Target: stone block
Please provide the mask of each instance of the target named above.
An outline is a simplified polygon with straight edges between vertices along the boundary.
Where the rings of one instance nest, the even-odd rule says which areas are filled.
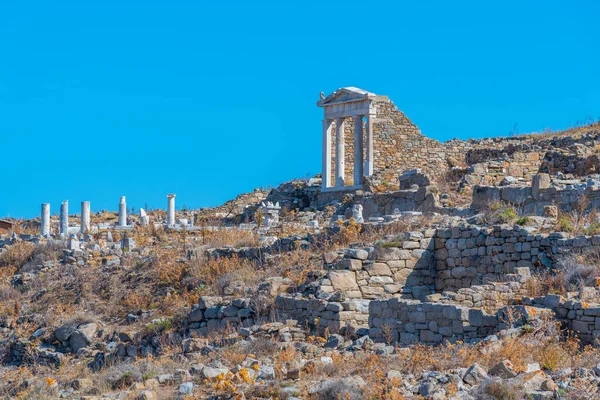
[[[356,277],[355,272],[344,270],[339,271],[330,271],[328,276],[331,281],[332,285],[336,291],[351,291],[359,289],[358,285],[356,281]]]
[[[346,270],[357,271],[362,269],[363,268],[363,264],[361,260],[358,259],[346,258],[342,260],[337,264],[336,268],[342,270]]]
[[[379,262],[376,262],[376,263],[365,265],[364,269],[372,276],[388,276],[388,277],[392,276],[392,273],[388,264]],[[388,282],[391,283],[393,282]]]

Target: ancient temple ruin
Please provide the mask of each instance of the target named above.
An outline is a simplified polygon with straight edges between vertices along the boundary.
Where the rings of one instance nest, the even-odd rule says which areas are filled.
[[[345,174],[345,123],[348,118],[352,118],[354,127],[353,138],[353,187],[361,187],[363,175],[370,176],[373,172],[373,121],[376,115],[374,101],[378,99],[387,100],[386,96],[379,96],[361,89],[353,87],[346,87],[338,90],[323,99],[316,104],[324,109],[323,128],[323,144],[322,161],[323,165],[322,180],[322,186],[323,190],[347,189],[347,182]],[[332,131],[335,126],[335,178],[332,186]],[[366,124],[363,124],[363,119],[366,119]]]

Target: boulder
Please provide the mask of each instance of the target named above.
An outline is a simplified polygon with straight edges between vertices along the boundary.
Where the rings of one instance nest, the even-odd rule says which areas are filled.
[[[508,360],[504,360],[493,367],[487,373],[492,376],[499,377],[505,379],[513,378],[517,376],[517,373],[514,371],[512,363]]]
[[[72,325],[65,325],[60,327],[56,329],[54,335],[56,339],[62,342],[67,341],[71,335],[75,330],[78,326],[70,324]]]
[[[468,369],[465,373],[463,377],[464,382],[470,385],[476,385],[480,383],[484,380],[488,378],[488,375],[484,369],[478,364],[474,362]]]

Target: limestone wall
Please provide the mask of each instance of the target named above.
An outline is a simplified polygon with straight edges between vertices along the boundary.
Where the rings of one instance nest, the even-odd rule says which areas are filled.
[[[322,331],[328,328],[329,332],[336,333],[345,327],[351,327],[356,330],[368,328],[369,308],[369,300],[349,299],[341,297],[329,301],[321,299],[306,299],[301,297],[279,296],[276,299],[276,305],[279,313],[279,317],[295,319],[304,324]]]
[[[217,296],[201,296],[198,303],[189,314],[187,320],[190,336],[193,337],[205,336],[210,333],[225,330],[229,328],[249,327],[254,324],[254,311],[250,304],[250,300],[242,298],[236,299],[227,299]]]
[[[373,125],[374,133],[373,141],[374,151],[374,179],[389,183],[391,187],[397,188],[399,175],[403,171],[419,168],[433,178],[439,177],[447,170],[449,157],[460,161],[464,160],[466,152],[473,146],[468,142],[455,140],[444,143],[439,142],[422,135],[418,127],[401,111],[390,101],[379,101],[375,103],[376,117]],[[345,182],[347,186],[353,184],[354,136],[354,122],[353,118],[347,118],[344,123],[345,141]],[[335,123],[332,132],[332,172],[335,171]],[[364,148],[366,152],[366,144]]]
[[[549,206],[556,206],[563,212],[569,212],[577,208],[584,195],[588,203],[587,207],[600,208],[600,187],[593,185],[588,185],[584,182],[574,182],[564,187],[555,186],[542,188],[536,185],[535,176],[532,185],[516,185],[500,187],[488,186],[481,186],[477,185],[474,187],[471,208],[476,210],[485,209],[495,202],[503,202],[515,207],[523,215],[536,215],[540,216],[544,215],[544,207]],[[550,178],[548,177],[548,186],[550,183]]]
[[[388,341],[409,344],[420,342],[431,344],[438,344],[444,341],[463,341],[468,342],[484,338],[502,329],[524,324],[533,317],[538,318],[543,314],[551,315],[551,311],[527,306],[512,306],[503,308],[491,315],[480,309],[475,309],[461,306],[421,302],[408,300],[391,299],[382,301],[371,301],[369,305],[369,336],[376,341]]]

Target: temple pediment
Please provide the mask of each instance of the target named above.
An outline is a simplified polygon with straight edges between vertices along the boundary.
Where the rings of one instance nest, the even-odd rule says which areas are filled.
[[[324,98],[319,101],[317,105],[321,107],[339,103],[351,102],[364,100],[376,97],[375,94],[359,88],[353,87],[345,87],[337,90],[331,94]]]

